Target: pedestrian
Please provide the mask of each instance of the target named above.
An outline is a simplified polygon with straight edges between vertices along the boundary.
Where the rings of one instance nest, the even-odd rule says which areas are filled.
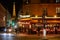
[[[57,34],[57,24],[53,27],[55,27],[55,34]]]
[[[40,35],[40,29],[41,29],[39,25],[37,28],[37,33],[39,37]]]

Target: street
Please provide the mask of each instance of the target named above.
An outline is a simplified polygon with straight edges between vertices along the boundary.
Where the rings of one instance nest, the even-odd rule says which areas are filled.
[[[31,35],[19,34],[13,34],[7,33],[4,33],[0,34],[0,40],[43,40],[44,39],[42,35],[38,36],[39,35]],[[60,35],[47,35],[46,39],[49,40],[60,40]]]

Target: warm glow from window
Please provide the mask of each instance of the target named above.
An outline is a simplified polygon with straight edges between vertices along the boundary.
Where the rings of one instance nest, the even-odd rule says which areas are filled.
[[[4,16],[3,19],[4,22],[6,17],[6,16]]]

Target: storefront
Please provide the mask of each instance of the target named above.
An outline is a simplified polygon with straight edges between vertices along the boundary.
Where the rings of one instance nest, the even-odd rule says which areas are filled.
[[[44,28],[43,25],[44,25],[42,21],[42,18],[27,18],[29,19],[25,18],[27,19],[20,19],[19,23],[20,21],[20,26],[21,24],[23,28],[29,29],[30,28],[33,32],[37,32],[37,28],[38,26],[42,28],[40,30],[42,34]],[[52,18],[49,17],[45,19],[46,21],[46,25],[45,26],[47,33],[55,33],[55,25],[57,29],[59,27],[60,29],[60,19],[59,18],[55,18],[51,17]],[[28,29],[27,31],[29,31]],[[59,31],[58,29],[57,31]]]

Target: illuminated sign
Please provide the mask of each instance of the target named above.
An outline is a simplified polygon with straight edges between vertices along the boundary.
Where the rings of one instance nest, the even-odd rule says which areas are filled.
[[[20,18],[26,18],[30,17],[30,15],[20,15]]]

